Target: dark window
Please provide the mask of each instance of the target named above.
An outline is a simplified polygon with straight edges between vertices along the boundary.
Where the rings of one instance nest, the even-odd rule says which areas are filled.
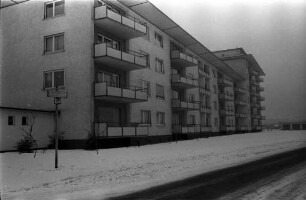
[[[22,118],[22,125],[24,126],[28,125],[28,117],[24,116]]]
[[[15,125],[15,117],[13,116],[8,116],[8,125],[12,126]]]
[[[60,51],[64,50],[64,35],[63,33],[55,35],[47,36],[46,36],[44,40],[45,40],[44,43],[45,44],[44,49],[44,53],[47,53]]]
[[[64,70],[56,70],[52,71],[44,72],[44,87],[45,89],[59,87],[64,87],[65,85],[65,75]]]

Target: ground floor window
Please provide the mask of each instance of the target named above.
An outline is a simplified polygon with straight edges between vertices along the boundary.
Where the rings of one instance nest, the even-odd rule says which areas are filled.
[[[23,116],[22,119],[22,124],[23,126],[27,126],[28,124],[28,117],[27,116]]]
[[[141,123],[144,124],[151,124],[151,111],[147,110],[141,110]]]
[[[14,126],[15,124],[15,116],[8,116],[8,125],[10,126]]]
[[[163,112],[157,112],[156,115],[156,121],[158,122],[155,122],[159,125],[165,125],[165,113]]]

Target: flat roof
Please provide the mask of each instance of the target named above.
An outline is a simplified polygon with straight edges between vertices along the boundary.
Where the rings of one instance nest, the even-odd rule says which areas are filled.
[[[0,109],[14,110],[23,111],[39,112],[49,113],[53,113],[52,114],[56,112],[53,110],[48,110],[36,109],[26,108],[12,107],[0,106]]]
[[[237,81],[246,80],[215,55],[201,43],[192,36],[177,24],[160,10],[150,2],[147,0],[117,0],[139,15],[144,18],[152,24],[159,28],[160,30],[164,32],[200,57],[208,62],[232,78]]]
[[[227,52],[229,51],[236,50],[240,50],[242,54],[238,55],[228,56],[222,57],[220,57],[218,58],[224,61],[227,60],[233,60],[237,59],[242,58],[246,60],[250,63],[252,68],[257,72],[260,74],[258,75],[264,76],[266,75],[256,60],[252,54],[247,54],[244,49],[240,47],[240,48],[229,49],[223,50],[214,51],[213,53]]]

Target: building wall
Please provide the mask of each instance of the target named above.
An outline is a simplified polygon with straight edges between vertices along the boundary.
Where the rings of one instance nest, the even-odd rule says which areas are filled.
[[[26,111],[2,109],[0,107],[0,151],[16,150],[16,146],[18,141],[24,137],[22,136],[26,133],[22,130],[28,130],[29,126],[22,125],[22,117],[27,117],[31,118],[34,114],[36,117],[34,123],[32,134],[33,138],[37,141],[38,148],[46,148],[49,143],[49,136],[54,134],[54,113],[36,112]],[[8,116],[14,116],[14,125],[8,125]]]
[[[92,48],[93,40],[93,22],[92,17],[93,9],[93,5],[91,1],[79,1],[65,0],[65,15],[49,19],[44,19],[44,3],[48,1],[31,1],[23,3],[19,5],[9,7],[1,10],[2,27],[3,45],[3,62],[2,69],[3,71],[1,79],[2,83],[2,97],[1,102],[3,106],[7,106],[23,108],[27,107],[38,109],[54,109],[53,98],[47,98],[47,91],[43,89],[43,72],[48,70],[61,69],[65,69],[65,89],[69,94],[69,98],[62,101],[60,106],[61,114],[61,129],[66,132],[66,137],[70,139],[77,138],[86,138],[87,132],[91,128],[93,95],[92,93],[93,73]],[[64,51],[56,53],[44,54],[44,37],[50,35],[64,32]]]

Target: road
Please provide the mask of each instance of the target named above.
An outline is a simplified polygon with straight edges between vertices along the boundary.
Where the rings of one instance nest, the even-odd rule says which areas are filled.
[[[131,200],[167,200],[180,199],[223,200],[306,200],[306,148],[303,149],[297,150],[273,156],[241,165],[204,174],[180,181],[159,186],[127,195],[109,198],[109,200],[116,200],[120,199]]]

